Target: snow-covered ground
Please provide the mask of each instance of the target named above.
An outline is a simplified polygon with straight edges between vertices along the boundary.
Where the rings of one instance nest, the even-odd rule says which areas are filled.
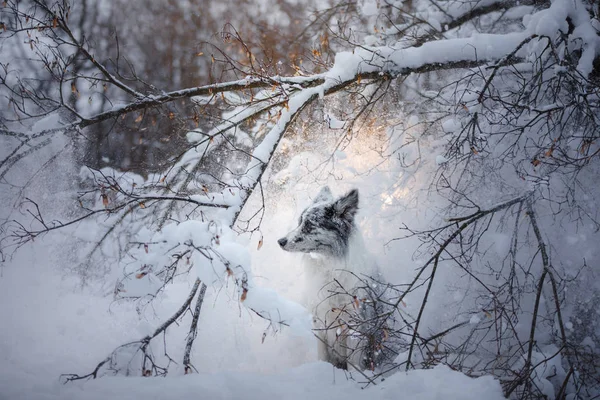
[[[222,331],[217,327],[201,329],[194,359],[201,372],[187,375],[178,370],[164,378],[118,377],[106,376],[99,379],[63,384],[59,378],[62,372],[87,372],[113,348],[128,339],[140,337],[157,322],[151,318],[140,320],[132,306],[112,305],[110,298],[79,289],[76,280],[61,278],[49,261],[50,255],[28,248],[1,270],[0,289],[0,400],[135,399],[184,399],[195,398],[218,399],[361,399],[365,397],[380,399],[395,399],[405,395],[415,400],[446,399],[503,399],[499,383],[490,377],[472,379],[443,365],[431,370],[399,372],[383,381],[363,389],[365,379],[355,375],[356,380],[350,380],[344,371],[334,369],[331,365],[313,360],[294,367],[272,368],[279,362],[275,358],[288,356],[268,349],[285,343],[286,332],[281,332],[279,337],[269,338],[261,345],[258,330],[252,327],[253,322],[247,318],[239,318],[235,324],[240,338],[246,340],[236,349],[236,342],[219,334],[228,333],[227,320],[222,317]],[[164,308],[176,307],[178,296],[173,290],[165,297]],[[208,319],[217,319],[219,308],[207,306],[205,312]],[[186,295],[181,285],[174,288]],[[223,345],[216,345],[220,337]]]

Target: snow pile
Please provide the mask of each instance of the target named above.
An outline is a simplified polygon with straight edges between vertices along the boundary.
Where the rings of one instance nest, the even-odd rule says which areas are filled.
[[[138,234],[136,242],[143,243],[130,253],[131,262],[124,261],[131,273],[126,273],[126,279],[122,281],[119,290],[127,296],[142,296],[155,293],[162,285],[161,279],[154,275],[158,271],[162,274],[168,266],[173,265],[173,254],[179,251],[183,256],[184,261],[195,274],[206,286],[218,288],[226,286],[230,281],[234,284],[241,303],[274,323],[291,327],[295,334],[311,337],[312,322],[308,311],[298,304],[281,298],[274,290],[258,286],[254,282],[251,266],[251,259],[247,248],[237,242],[237,235],[228,227],[215,222],[204,222],[189,220],[178,224],[172,223],[167,225],[160,231],[153,234],[145,229]],[[146,284],[147,288],[140,287]]]

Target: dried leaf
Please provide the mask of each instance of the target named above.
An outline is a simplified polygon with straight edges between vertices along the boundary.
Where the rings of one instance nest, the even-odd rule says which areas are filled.
[[[471,146],[471,152],[472,150],[473,154],[478,155],[479,153],[475,147],[473,146]]]
[[[357,83],[360,84],[362,79],[361,76],[362,75],[357,75]]]
[[[205,53],[202,52],[199,52],[195,55],[197,56],[201,56]]]
[[[55,28],[57,27],[58,23],[58,18],[56,17],[55,16],[52,22],[52,27]]]
[[[283,105],[288,112],[290,110],[289,106],[289,102],[287,100]]]
[[[137,276],[134,276],[138,279],[140,279],[147,275],[147,272],[141,272],[135,275]]]
[[[327,33],[324,33],[321,37],[320,43],[322,47],[328,47],[329,44],[328,37]]]
[[[240,298],[241,302],[245,301],[247,296],[248,290],[245,288],[244,287],[242,294]]]
[[[141,209],[142,207],[142,209],[146,208],[145,204],[144,202],[140,202],[139,205]]]
[[[534,158],[531,162],[534,167],[537,167],[541,162],[536,158]]]
[[[551,157],[554,150],[554,145],[553,145],[544,153],[545,157]]]
[[[353,305],[355,309],[359,309],[360,307],[359,298],[358,300],[357,296],[353,296]]]
[[[159,182],[162,183],[164,183],[167,177],[166,175],[162,177]]]
[[[134,122],[137,123],[141,122],[143,118],[143,114],[140,114],[135,120]]]
[[[262,248],[263,244],[263,239],[261,238],[258,243],[257,248],[257,250],[260,250]]]
[[[169,112],[168,117],[171,121],[172,120],[175,118],[175,114],[173,112]]]
[[[109,201],[108,196],[104,193],[102,193],[101,196],[103,205],[105,206],[103,207],[107,207],[109,203]]]

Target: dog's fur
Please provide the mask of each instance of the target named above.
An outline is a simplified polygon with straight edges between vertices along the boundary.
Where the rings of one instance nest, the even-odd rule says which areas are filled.
[[[375,336],[381,336],[381,326],[376,330],[380,333],[373,335],[373,327],[368,328],[369,334],[360,320],[374,319],[378,312],[377,303],[379,296],[373,286],[366,284],[362,277],[377,275],[376,263],[366,250],[360,233],[354,222],[359,203],[358,190],[354,189],[336,200],[328,187],[324,187],[309,206],[301,214],[298,227],[279,240],[279,244],[283,250],[304,253],[304,262],[307,274],[310,280],[309,288],[317,288],[318,293],[306,293],[305,305],[313,312],[315,329],[319,334],[319,357],[341,368],[347,368],[348,364],[358,368],[373,368],[375,356]]]

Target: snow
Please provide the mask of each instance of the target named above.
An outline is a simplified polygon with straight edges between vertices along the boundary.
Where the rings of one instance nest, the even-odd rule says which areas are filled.
[[[411,393],[411,398],[423,400],[446,399],[474,400],[484,398],[491,400],[503,399],[500,383],[489,376],[473,379],[442,365],[430,370],[400,371],[364,389],[364,379],[356,374],[356,381],[347,379],[346,373],[322,362],[309,362],[295,367],[272,370],[268,373],[261,372],[257,365],[274,361],[265,352],[262,357],[259,349],[266,349],[271,338],[261,345],[259,336],[252,341],[258,344],[256,366],[249,369],[222,369],[214,366],[188,375],[176,371],[165,378],[106,376],[95,380],[79,381],[63,384],[59,378],[60,373],[88,371],[116,345],[147,334],[156,325],[154,321],[142,320],[136,324],[135,309],[121,306],[118,313],[108,312],[109,298],[73,291],[74,279],[63,280],[38,261],[46,255],[33,252],[19,256],[16,262],[29,264],[29,268],[6,268],[0,281],[0,304],[19,304],[20,306],[0,307],[0,319],[11,322],[10,328],[0,330],[0,399],[5,400],[30,399],[34,400],[155,399],[181,399],[196,398],[198,394],[211,399],[233,399],[262,400],[266,398],[285,399],[322,399],[359,400],[367,396],[377,399],[397,398],[398,392]],[[263,299],[255,299],[249,294],[246,303],[254,305],[278,300],[274,292],[262,291]],[[172,298],[177,292],[186,295],[180,284],[176,290],[168,293],[165,300],[171,307],[178,304],[177,298]],[[246,350],[229,354],[234,360],[243,358]],[[211,315],[211,306],[207,304],[203,319]],[[191,224],[184,230],[186,235],[195,230]],[[199,359],[212,355],[199,353],[195,356]],[[199,338],[208,339],[201,331]],[[23,312],[28,318],[21,318]]]
[[[442,155],[437,155],[435,159],[437,165],[441,165],[446,163],[450,160],[449,159]]]
[[[291,96],[279,119],[255,149],[246,175],[239,183],[240,188],[225,192],[192,195],[192,199],[230,205],[233,210],[215,212],[216,223],[194,221],[165,225],[161,232],[139,231],[137,240],[151,243],[147,248],[140,246],[124,268],[129,275],[122,283],[130,297],[159,295],[163,303],[147,313],[130,304],[112,315],[111,297],[79,292],[69,278],[59,279],[65,271],[48,271],[53,262],[45,255],[24,255],[2,269],[4,276],[0,280],[0,305],[0,321],[9,321],[10,329],[0,330],[0,399],[41,398],[53,399],[110,398],[188,398],[192,397],[258,399],[272,398],[321,398],[328,399],[397,398],[399,393],[409,393],[412,399],[502,399],[501,385],[490,377],[472,379],[441,365],[432,369],[397,373],[362,390],[363,384],[347,379],[344,373],[315,360],[310,314],[295,301],[303,290],[291,257],[276,251],[275,237],[294,219],[286,207],[264,226],[265,246],[258,256],[227,227],[229,216],[240,206],[246,191],[261,177],[263,165],[269,161],[287,126],[297,111],[341,82],[355,80],[358,73],[405,73],[428,64],[468,61],[500,60],[533,34],[555,37],[566,30],[569,16],[575,25],[568,44],[583,51],[577,69],[586,78],[592,70],[592,62],[600,50],[596,21],[591,21],[581,1],[555,0],[549,8],[528,16],[531,6],[509,10],[510,18],[523,18],[524,30],[507,34],[478,34],[427,43],[420,47],[378,46],[379,38],[370,34],[365,40],[367,46],[336,54],[333,67],[326,73],[311,77],[273,78],[293,87],[310,80],[319,84]],[[150,332],[189,291],[189,282],[179,281],[157,295],[161,283],[151,268],[170,262],[173,248],[190,242],[219,254],[212,259],[197,251],[190,256],[192,281],[196,276],[209,286],[196,353],[200,373],[184,376],[176,366],[166,379],[111,377],[62,385],[57,380],[58,373],[87,371],[117,345]],[[420,187],[413,182],[426,181],[408,169],[372,172],[368,154],[358,157],[347,149],[334,151],[335,178],[347,186],[359,186],[365,195],[361,225],[370,236],[370,244],[390,268],[392,282],[406,282],[422,260],[412,256],[413,245],[384,250],[381,244],[397,221],[427,221],[427,210],[416,207]],[[224,114],[225,121],[207,133],[212,139],[188,152],[172,169],[186,169],[222,141],[221,133],[229,129],[235,132],[239,123],[258,110],[251,107]],[[287,167],[271,177],[285,191],[294,188],[293,204],[299,206],[312,192],[299,190],[300,175],[319,159],[311,153],[294,153]],[[548,360],[558,349],[548,346],[533,354],[537,384],[548,397],[554,396],[551,374],[565,375],[558,356]],[[443,321],[454,318],[441,289],[432,295],[423,330],[439,331]],[[472,2],[452,2],[447,12],[429,12],[424,20],[440,31],[448,16],[458,17],[471,10]],[[424,137],[428,166],[439,166],[450,162],[438,149],[447,141]],[[505,254],[511,245],[510,236],[493,232],[482,241],[490,253]],[[583,246],[586,235],[560,231],[566,245]],[[462,126],[458,116],[442,121],[441,126],[446,135],[459,131]],[[376,0],[364,0],[360,9],[366,17],[379,14]],[[100,231],[77,226],[77,238],[93,241]],[[458,280],[448,268],[441,268],[439,280],[451,287]],[[471,113],[481,110],[475,90],[464,97]],[[346,123],[325,112],[328,129],[345,129]],[[31,128],[34,133],[57,124],[56,114]],[[517,56],[537,55],[537,39],[521,49]],[[420,303],[418,291],[403,305],[412,312]],[[196,143],[207,137],[197,130],[187,133],[188,143]],[[415,132],[420,117],[412,115],[405,118]],[[471,313],[468,324],[479,325],[484,316]],[[454,296],[454,302],[468,305],[467,295]],[[241,104],[241,97],[225,95],[230,103]],[[194,97],[194,101],[204,105],[213,97]],[[247,85],[257,80],[249,76],[236,84]],[[172,328],[180,338],[186,337],[180,326]],[[498,0],[479,1],[477,8],[492,4]],[[81,178],[91,178],[93,172],[81,170]],[[590,248],[584,254],[589,259],[596,259]],[[46,247],[65,247],[64,243],[56,242]],[[269,319],[272,324],[254,315],[253,311]],[[185,89],[169,95],[184,96]],[[567,321],[566,328],[572,332],[573,324]],[[140,279],[134,273],[145,269]],[[176,342],[171,347],[181,348],[181,341]],[[469,268],[477,269],[476,259]],[[268,97],[263,91],[256,98]],[[275,336],[260,336],[275,331]],[[362,182],[355,177],[365,174]],[[278,284],[286,278],[288,285]]]
[[[375,0],[364,0],[362,3],[361,7],[361,11],[364,16],[373,16],[378,14],[379,10],[378,11],[377,1]]]
[[[201,132],[196,130],[197,131],[191,131],[187,132],[186,137],[187,141],[192,144],[200,142],[201,140],[206,138],[206,135]]]
[[[56,382],[37,385],[28,390],[20,390],[15,388],[14,382],[0,381],[7,390],[3,392],[3,399],[33,398],[41,400],[74,400],[137,399],[187,399],[201,397],[216,400],[242,399],[247,400],[281,399],[292,400],[318,399],[329,400],[358,400],[366,396],[377,399],[396,399],[399,393],[410,393],[411,400],[479,400],[483,398],[490,400],[503,399],[499,383],[488,377],[473,379],[441,365],[431,370],[422,370],[396,374],[382,382],[363,390],[360,384],[346,379],[342,371],[335,370],[328,364],[320,362],[308,364],[281,372],[275,375],[267,375],[249,372],[225,372],[194,374],[161,379],[113,377],[81,383],[74,383],[63,386]]]
[[[460,129],[461,129],[461,125],[460,122],[453,118],[452,118],[445,120],[442,124],[442,128],[444,132],[451,133],[455,132]]]

